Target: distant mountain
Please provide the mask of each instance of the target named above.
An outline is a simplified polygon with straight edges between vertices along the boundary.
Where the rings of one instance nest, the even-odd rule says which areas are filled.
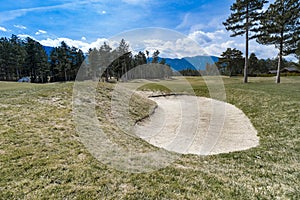
[[[219,60],[219,58],[214,56],[197,56],[193,57],[185,57],[180,59],[176,58],[172,59],[170,58],[166,58],[166,63],[170,65],[173,69],[178,71],[186,69],[205,70],[206,65],[207,63],[212,64],[213,64]]]

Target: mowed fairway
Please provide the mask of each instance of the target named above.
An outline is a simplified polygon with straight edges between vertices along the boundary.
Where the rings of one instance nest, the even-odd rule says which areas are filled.
[[[260,141],[260,146],[245,151],[201,157],[193,155],[183,155],[168,167],[149,173],[131,173],[118,171],[97,161],[85,148],[76,132],[72,117],[72,98],[73,82],[40,85],[34,84],[0,82],[0,199],[135,199],[288,199],[300,199],[300,91],[300,76],[296,77],[282,77],[282,83],[274,84],[274,78],[250,78],[250,84],[242,84],[242,78],[223,78],[225,86],[227,102],[235,105],[247,115],[257,130]],[[104,124],[103,128],[111,134],[111,139],[124,147],[138,151],[149,151],[156,148],[139,139],[130,137],[122,132],[114,122],[110,112],[110,102],[114,84],[106,84],[100,83],[98,88],[96,107],[98,119]],[[130,115],[134,121],[145,117],[154,106],[154,102],[138,97],[133,97],[130,107]],[[209,97],[209,92],[202,78],[198,77],[186,77],[193,87],[196,95]],[[180,79],[157,81],[144,86],[143,90],[168,90],[159,83],[178,85],[178,91],[186,89],[180,85]]]

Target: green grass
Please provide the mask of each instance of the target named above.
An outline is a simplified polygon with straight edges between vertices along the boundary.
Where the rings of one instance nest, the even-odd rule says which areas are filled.
[[[173,164],[165,168],[149,173],[134,174],[116,170],[99,162],[89,153],[81,142],[75,130],[72,115],[72,95],[73,83],[52,84],[44,85],[0,82],[0,199],[155,199],[300,199],[300,163],[300,77],[282,77],[282,84],[274,84],[274,77],[264,77],[250,78],[250,84],[242,84],[242,78],[231,78],[223,77],[226,93],[226,101],[235,105],[244,111],[258,131],[261,144],[257,147],[246,151],[203,157],[188,155],[182,156]],[[113,122],[110,107],[111,94],[114,88],[114,84],[99,84],[96,109],[98,118],[101,122],[105,122],[105,130],[111,133],[111,139],[128,148],[139,151],[147,151],[155,148],[142,141],[124,134]],[[130,116],[133,121],[145,116],[155,106],[152,102],[134,95],[130,103]],[[173,80],[157,81],[144,86],[142,90],[159,90],[165,92],[171,92],[166,86],[170,85],[178,92],[190,92],[179,78]],[[209,92],[203,78],[193,77],[187,78],[197,95],[209,97]]]

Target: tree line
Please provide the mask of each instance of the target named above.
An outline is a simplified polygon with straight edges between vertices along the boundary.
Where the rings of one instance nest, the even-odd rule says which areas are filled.
[[[146,50],[146,53],[140,51],[134,56],[130,50],[129,52],[129,45],[123,38],[119,44],[118,48],[113,49],[105,42],[98,50],[97,48],[89,49],[88,55],[88,63],[86,66],[86,70],[83,70],[84,74],[81,74],[83,79],[97,79],[97,77],[102,77],[105,81],[109,81],[113,77],[118,81],[120,80],[125,81],[135,79],[156,79],[167,78],[172,76],[172,70],[170,66],[166,64],[165,59],[159,59],[160,52],[157,50],[153,52],[150,59],[150,52]]]
[[[134,56],[129,50],[129,46],[123,38],[118,47],[113,50],[106,42],[99,48],[90,49],[86,57],[82,51],[74,46],[70,47],[62,40],[60,46],[53,48],[48,56],[43,46],[38,42],[29,37],[23,40],[12,34],[11,38],[4,37],[0,38],[0,81],[16,81],[23,77],[30,77],[31,82],[42,83],[64,81],[71,81],[75,80],[79,69],[82,65],[85,74],[81,74],[81,79],[97,79],[101,76],[107,81],[113,77],[118,80],[123,79],[123,81],[139,78],[164,78],[172,76],[172,69],[166,64],[164,59],[159,59],[160,52],[157,50],[150,56],[150,52],[140,52]],[[145,65],[144,67],[134,68],[140,65]]]
[[[219,57],[219,61],[215,63],[215,65],[221,75],[234,76],[238,75],[243,74],[245,57],[244,57],[242,52],[239,50],[235,48],[227,48],[227,50],[222,53],[220,59]],[[247,75],[250,76],[255,76],[263,74],[267,74],[277,68],[278,64],[278,59],[274,58],[274,59],[267,58],[269,59],[258,59],[255,53],[251,53],[248,60],[249,64]],[[296,67],[300,65],[291,61],[287,61],[286,59],[282,59],[281,63],[281,67],[280,69],[293,66]],[[206,64],[206,73],[209,74],[216,74],[216,72],[211,71],[215,69],[210,64]]]
[[[84,53],[79,49],[74,47],[70,47],[63,41],[60,46],[52,49],[50,58],[47,54],[43,46],[38,42],[29,37],[24,40],[22,40],[15,35],[12,35],[10,39],[5,37],[0,38],[0,80],[5,81],[15,81],[23,77],[30,77],[31,82],[42,83],[60,81],[74,80],[80,66],[84,59]]]

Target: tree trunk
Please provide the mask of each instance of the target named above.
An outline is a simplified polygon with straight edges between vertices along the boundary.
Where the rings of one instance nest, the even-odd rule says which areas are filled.
[[[248,52],[249,42],[248,35],[248,31],[247,29],[246,36],[246,46],[245,55],[245,59],[244,74],[244,81],[242,82],[247,83],[248,81]]]
[[[280,71],[282,63],[283,49],[283,30],[281,33],[281,38],[279,51],[278,66],[277,70],[276,83],[280,83]]]
[[[126,60],[124,58],[125,68],[125,79],[127,83],[128,80],[128,72]]]
[[[278,64],[277,74],[276,79],[276,83],[280,83],[280,71],[281,65],[282,57],[281,53],[279,53]]]
[[[21,79],[20,78],[20,74],[18,68],[16,68],[17,80]]]
[[[248,82],[248,59],[249,43],[249,25],[248,27],[249,19],[249,11],[248,6],[247,4],[246,15],[246,34],[245,34],[246,36],[245,41],[246,39],[245,43],[246,41],[245,58],[244,74],[244,78],[243,82],[246,83]]]
[[[67,76],[66,67],[64,70],[65,81],[67,81]]]
[[[109,73],[108,68],[106,68],[105,77],[105,82],[108,82],[109,78]]]

